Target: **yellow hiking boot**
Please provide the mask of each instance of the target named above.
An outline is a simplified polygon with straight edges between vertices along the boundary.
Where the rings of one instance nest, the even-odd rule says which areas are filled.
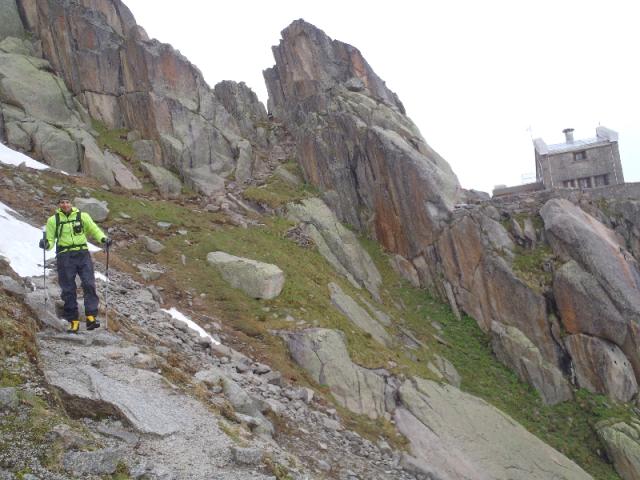
[[[86,328],[89,332],[90,331],[100,327],[100,322],[96,320],[95,316],[91,315],[87,315],[86,320]]]
[[[77,334],[79,330],[80,321],[78,320],[72,320],[66,333]]]

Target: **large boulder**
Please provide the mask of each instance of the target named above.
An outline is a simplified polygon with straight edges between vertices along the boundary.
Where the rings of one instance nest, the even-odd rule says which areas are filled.
[[[369,314],[366,309],[362,307],[342,290],[338,285],[332,282],[328,285],[333,305],[355,325],[369,334],[379,343],[386,346],[390,346],[392,342],[392,338],[387,332],[382,325]]]
[[[403,257],[396,254],[391,256],[389,260],[390,264],[396,273],[409,282],[413,287],[418,288],[420,287],[420,280],[417,271],[412,263]]]
[[[640,270],[633,256],[621,246],[614,232],[571,202],[561,199],[552,199],[545,204],[540,213],[544,221],[546,234],[555,252],[566,260],[574,260],[586,271],[595,277],[607,293],[622,315],[640,324]]]
[[[107,202],[98,200],[94,198],[86,198],[76,197],[73,201],[74,206],[76,207],[81,211],[88,213],[94,221],[99,222],[106,220],[109,214],[109,211]]]
[[[380,298],[379,289],[382,281],[381,276],[370,256],[362,247],[354,233],[345,228],[338,220],[335,215],[321,199],[315,198],[308,198],[299,203],[292,203],[287,206],[289,219],[304,223],[306,233],[313,239],[320,252],[334,268],[338,272],[345,276],[357,288],[366,287],[376,300]]]
[[[16,0],[0,0],[0,41],[7,37],[22,37],[24,34],[24,30],[16,4]]]
[[[62,126],[79,125],[80,121],[70,106],[73,104],[70,93],[62,80],[51,72],[49,63],[45,60],[34,57],[28,57],[23,55],[0,53],[0,96],[3,102],[19,107],[30,117],[53,125]]]
[[[637,480],[640,476],[640,423],[637,421],[625,422],[613,420],[601,423],[596,426],[599,437],[605,446],[609,456],[613,461],[616,470],[623,480]]]
[[[572,334],[583,333],[605,339],[619,346],[623,346],[627,335],[626,321],[618,311],[605,291],[600,285],[594,276],[583,270],[576,262],[572,260],[563,265],[554,275],[553,288],[554,297],[560,313],[563,326],[567,332]]]
[[[215,169],[208,165],[184,170],[183,173],[185,182],[195,190],[208,197],[215,197],[224,195],[225,191],[225,181],[223,177],[216,173],[215,174]]]
[[[307,181],[323,190],[325,200],[340,220],[363,232],[370,232],[386,248],[407,258],[414,258],[433,242],[437,232],[448,218],[458,197],[459,187],[457,179],[446,162],[428,146],[413,123],[406,117],[404,109],[396,94],[389,90],[354,47],[331,39],[322,31],[300,19],[282,31],[282,41],[273,49],[276,65],[264,72],[269,94],[269,109],[283,120],[297,142],[299,159]]]
[[[112,172],[116,184],[127,190],[140,190],[143,188],[141,183],[138,179],[124,163],[119,156],[107,151],[104,155],[105,163]]]
[[[236,160],[235,177],[236,181],[242,184],[246,183],[251,179],[253,172],[253,148],[248,140],[244,139],[240,139],[234,146],[235,156]]]
[[[312,379],[319,384],[327,386],[338,403],[352,412],[374,418],[382,417],[385,412],[385,382],[383,378],[375,373],[357,365],[352,362],[347,351],[343,334],[339,331],[324,329],[310,329],[291,333],[283,333],[291,355],[295,362],[308,372]]]
[[[34,156],[41,159],[50,166],[68,173],[74,173],[79,171],[83,157],[76,141],[68,132],[44,122],[36,121],[31,124],[23,123],[22,126],[24,130],[30,133]],[[85,156],[90,154],[85,151]]]
[[[182,184],[179,178],[168,170],[162,167],[153,165],[142,161],[141,166],[147,175],[148,174],[152,181],[157,187],[161,195],[168,198],[173,198],[179,196],[182,191]]]
[[[503,325],[498,322],[493,322],[491,330],[491,342],[493,350],[499,360],[514,370],[522,380],[533,386],[540,394],[544,402],[552,405],[572,398],[572,393],[570,385],[560,369],[545,360],[539,350],[521,331],[514,327]]]
[[[164,436],[169,435],[180,430],[181,426],[177,413],[169,407],[163,399],[146,393],[140,386],[145,382],[162,383],[161,377],[156,373],[138,369],[133,376],[138,378],[137,384],[131,384],[110,378],[91,366],[69,366],[56,369],[45,370],[45,374],[48,384],[57,389],[69,410],[76,415],[113,415],[123,419],[139,432]]]
[[[210,252],[207,256],[207,262],[216,267],[224,279],[234,287],[242,290],[250,297],[269,300],[278,296],[281,292],[285,281],[285,277],[283,271],[275,265],[265,263],[245,258],[233,256],[224,252]]]
[[[566,261],[572,260],[593,279],[571,266],[558,277],[561,314],[566,315],[566,323],[574,329],[579,328],[585,329],[585,333],[600,334],[617,344],[632,363],[636,378],[640,377],[640,286],[640,267],[632,255],[621,245],[615,233],[579,207],[564,199],[550,199],[539,212],[544,220],[546,236],[555,253]],[[576,299],[593,295],[592,299],[585,299],[588,305],[593,305],[594,301],[600,300],[601,304],[594,306],[595,310],[584,312],[586,305],[581,307],[575,306],[575,301],[565,298],[572,295],[571,290],[566,291],[568,285],[576,289]],[[595,314],[607,315],[601,319],[593,318]],[[577,320],[577,314],[585,314],[584,319]],[[567,273],[571,274],[571,279],[567,279]],[[620,328],[625,323],[627,328]]]
[[[606,394],[613,399],[623,402],[629,402],[638,391],[638,386],[631,364],[619,347],[612,343],[602,339],[582,334],[576,334],[565,337],[565,344],[572,358],[578,385],[594,393]]]
[[[394,417],[398,429],[408,438],[412,465],[423,475],[444,480],[466,479],[471,480],[509,479],[513,480],[584,479],[593,478],[573,462],[526,430],[511,418],[479,398],[474,397],[451,386],[422,379],[414,378],[403,383],[397,392],[401,406],[397,408]]]

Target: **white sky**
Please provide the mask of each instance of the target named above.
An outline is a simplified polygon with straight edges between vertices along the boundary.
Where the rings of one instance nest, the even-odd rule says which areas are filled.
[[[264,102],[267,96],[261,71],[274,65],[271,47],[279,42],[281,30],[300,17],[322,29],[330,37],[356,46],[379,76],[400,96],[410,118],[417,124],[427,142],[451,164],[464,187],[490,191],[495,184],[519,184],[522,174],[534,172],[531,136],[543,138],[548,144],[564,142],[562,128],[575,127],[575,139],[593,137],[598,123],[619,132],[622,160],[626,181],[640,181],[640,71],[637,60],[640,32],[637,24],[640,8],[636,1],[512,0],[427,1],[423,2],[363,0],[310,2],[300,0],[211,2],[202,0],[124,0],[150,36],[174,46],[202,71],[210,86],[222,80],[245,81]]]

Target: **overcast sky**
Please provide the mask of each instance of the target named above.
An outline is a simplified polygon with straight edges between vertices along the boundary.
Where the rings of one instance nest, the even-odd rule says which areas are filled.
[[[200,69],[210,86],[222,80],[244,81],[266,103],[267,94],[261,71],[275,64],[270,47],[279,43],[281,30],[300,17],[321,29],[330,37],[356,46],[389,88],[397,93],[427,142],[451,164],[463,187],[490,191],[495,184],[521,184],[521,175],[535,172],[531,138],[542,137],[548,144],[564,142],[563,128],[573,127],[575,139],[593,137],[598,124],[617,130],[626,181],[640,181],[640,69],[637,62],[640,37],[638,2],[617,0],[601,1],[546,0],[526,1],[425,1],[419,6],[403,0],[386,1],[328,0],[311,2],[298,0],[212,2],[203,0],[124,0],[150,37],[172,45]]]

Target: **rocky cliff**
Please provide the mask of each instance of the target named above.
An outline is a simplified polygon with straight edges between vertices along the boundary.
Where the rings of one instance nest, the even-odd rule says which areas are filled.
[[[611,229],[567,200],[550,200],[544,205],[523,205],[516,211],[506,211],[487,202],[476,206],[468,205],[454,213],[452,208],[463,198],[456,179],[447,163],[428,147],[411,121],[405,116],[402,104],[366,63],[357,49],[334,40],[304,21],[297,21],[282,32],[282,40],[274,50],[276,65],[264,73],[270,93],[270,109],[282,118],[298,142],[298,157],[308,181],[322,189],[325,199],[342,220],[379,240],[384,247],[412,262],[406,278],[419,278],[421,284],[448,300],[454,308],[474,317],[483,330],[491,334],[496,354],[552,403],[571,398],[570,382],[575,378],[578,385],[628,402],[636,393],[638,370],[636,338],[640,292],[637,261],[631,253],[638,245],[632,234],[622,243]],[[547,255],[545,267],[550,278],[540,283],[517,272],[528,257]],[[625,203],[628,218],[634,218],[634,201]],[[595,365],[586,360],[589,351],[601,359]],[[620,384],[611,385],[611,377],[621,377]],[[613,364],[623,371],[612,373]],[[631,219],[631,230],[638,229]]]
[[[107,171],[109,162],[90,136],[92,123],[98,122],[108,129],[138,132],[130,138],[138,160],[174,170],[192,187],[210,196],[223,194],[225,178],[237,172],[242,181],[247,180],[259,156],[258,151],[267,147],[266,131],[258,125],[266,120],[266,111],[255,95],[242,84],[224,82],[213,90],[207,85],[198,69],[170,46],[148,38],[125,5],[118,1],[74,2],[27,1],[2,2],[13,7],[12,21],[0,36],[4,38],[2,98],[5,136],[9,144],[34,154],[49,164],[70,172],[80,171],[91,174],[112,185],[116,183]],[[32,32],[35,43],[23,39],[26,31]],[[39,78],[37,89],[27,78]]]
[[[297,141],[298,155],[306,180],[322,189],[324,198],[341,220],[363,232],[368,232],[388,249],[411,259],[431,245],[449,216],[460,193],[457,179],[448,164],[425,142],[417,128],[405,114],[404,107],[397,97],[374,72],[356,48],[332,39],[315,27],[299,19],[283,31],[281,43],[273,49],[276,65],[264,72],[269,94],[269,106],[275,116],[283,120]]]

